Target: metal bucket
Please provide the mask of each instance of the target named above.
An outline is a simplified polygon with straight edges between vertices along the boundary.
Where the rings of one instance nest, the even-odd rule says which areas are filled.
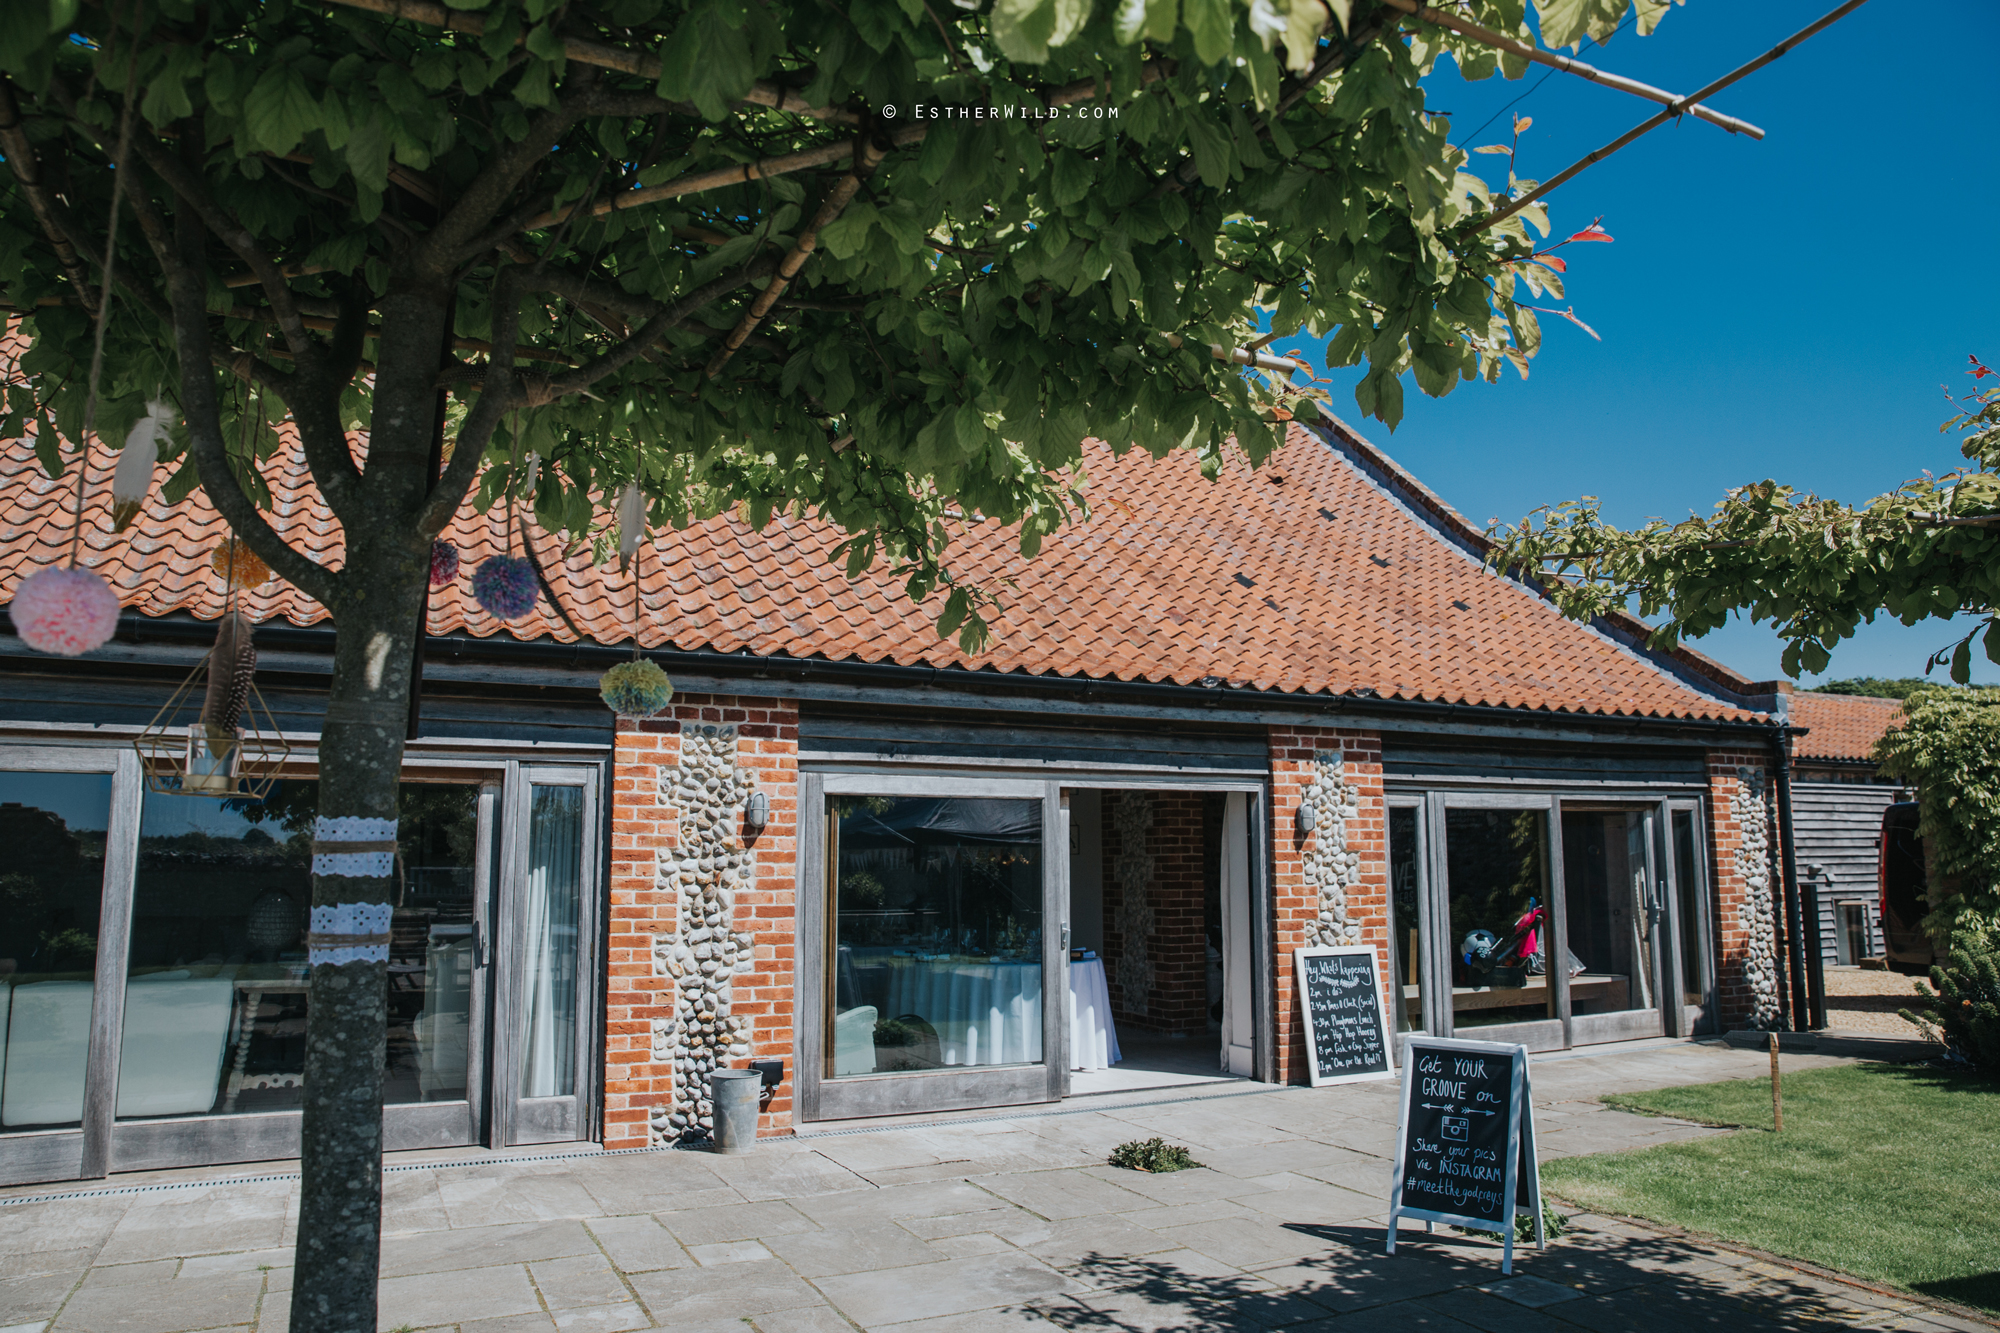
[[[717,1151],[726,1154],[750,1153],[756,1142],[763,1078],[757,1070],[716,1069],[710,1075],[713,1110],[714,1142]]]

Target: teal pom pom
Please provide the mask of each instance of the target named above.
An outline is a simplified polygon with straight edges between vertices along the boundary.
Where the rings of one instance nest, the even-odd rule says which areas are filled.
[[[606,672],[600,681],[600,694],[609,708],[620,717],[639,719],[652,717],[666,708],[673,698],[673,687],[666,673],[653,661],[641,659],[619,664]]]

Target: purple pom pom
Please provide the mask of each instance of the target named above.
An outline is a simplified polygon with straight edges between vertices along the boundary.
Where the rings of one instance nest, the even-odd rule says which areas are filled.
[[[501,555],[490,558],[479,566],[472,578],[473,597],[479,606],[498,620],[511,620],[525,616],[534,608],[540,592],[532,563],[525,558]]]
[[[430,563],[429,584],[434,589],[441,588],[455,581],[460,569],[460,554],[455,545],[447,540],[440,539],[434,542]]]
[[[102,646],[114,633],[121,605],[115,593],[100,575],[86,569],[50,566],[39,570],[21,582],[8,609],[18,636],[30,649],[74,658]]]

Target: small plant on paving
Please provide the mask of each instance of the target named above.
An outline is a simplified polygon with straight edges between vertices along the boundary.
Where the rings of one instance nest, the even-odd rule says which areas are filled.
[[[1986,926],[1956,930],[1947,958],[1932,967],[1930,986],[1919,980],[1915,986],[1921,1008],[1900,1010],[1902,1018],[1922,1028],[1927,1036],[1942,1041],[1954,1057],[1964,1061],[1989,1078],[2000,1078],[2000,928]]]
[[[1556,1210],[1544,1193],[1541,1202],[1545,1238],[1552,1241],[1568,1232],[1570,1218]],[[1536,1236],[1533,1215],[1518,1215],[1515,1224],[1515,1239],[1517,1244],[1532,1244]],[[1455,1226],[1453,1230],[1465,1235],[1481,1237],[1497,1241],[1502,1239],[1500,1232]]]
[[[1143,1141],[1129,1141],[1117,1146],[1110,1155],[1109,1162],[1113,1166],[1154,1173],[1165,1173],[1201,1167],[1202,1164],[1193,1160],[1187,1148],[1177,1145],[1167,1145],[1161,1137]]]

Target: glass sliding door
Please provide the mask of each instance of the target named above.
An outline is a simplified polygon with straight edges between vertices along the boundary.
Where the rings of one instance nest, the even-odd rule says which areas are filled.
[[[1549,867],[1549,810],[1542,808],[1446,808],[1444,824],[1445,898],[1453,1031],[1461,1036],[1485,1036],[1470,1030],[1559,1021],[1556,989],[1550,985],[1547,948],[1551,879]]]
[[[1572,804],[1564,808],[1562,819],[1566,932],[1570,957],[1571,1040],[1574,1044],[1662,1035],[1680,1025],[1667,1013],[1676,1002],[1674,981],[1665,964],[1671,945],[1661,809],[1658,805],[1618,808],[1579,808]]]
[[[498,907],[500,956],[505,960],[497,1001],[495,1144],[528,1144],[586,1138],[592,1123],[593,1085],[587,1074],[593,1049],[594,945],[598,929],[596,792],[592,770],[518,767],[510,777],[508,822]]]
[[[55,773],[12,770],[0,774],[0,904],[0,1107],[0,1133],[13,1135],[82,1127],[114,778],[111,773]]]
[[[297,1152],[298,1110],[303,1105],[309,974],[304,943],[312,898],[311,849],[319,786],[309,779],[279,781],[261,802],[148,791],[143,798],[122,1010],[113,1163],[115,1169],[269,1159]],[[476,1135],[468,1072],[474,1058],[475,933],[482,788],[475,783],[403,783],[400,794],[387,991],[387,1037],[383,1075],[385,1146],[391,1149],[469,1144]]]
[[[1423,834],[1424,809],[1420,803],[1391,803],[1388,810],[1389,909],[1388,944],[1393,993],[1401,998],[1394,1015],[1394,1032],[1422,1033],[1432,1031],[1438,1019],[1428,1011],[1436,989],[1426,982],[1428,962],[1433,952],[1425,939],[1429,916],[1424,906],[1429,890]]]
[[[1052,1100],[1061,1094],[1061,1012],[1047,997],[1066,995],[1065,954],[1060,936],[1061,828],[1058,791],[1050,783],[872,779],[844,775],[817,780],[826,784],[814,805],[819,851],[812,856],[811,912],[802,898],[802,956],[810,949],[819,965],[800,996],[817,998],[801,1054],[801,1083],[807,1119]]]
[[[1678,964],[1668,970],[1678,983],[1681,1025],[1674,1035],[1691,1035],[1714,1030],[1714,956],[1710,942],[1713,936],[1709,907],[1706,844],[1699,804],[1675,801],[1669,804],[1669,853],[1667,861],[1672,887],[1671,901],[1673,912],[1672,935]]]

